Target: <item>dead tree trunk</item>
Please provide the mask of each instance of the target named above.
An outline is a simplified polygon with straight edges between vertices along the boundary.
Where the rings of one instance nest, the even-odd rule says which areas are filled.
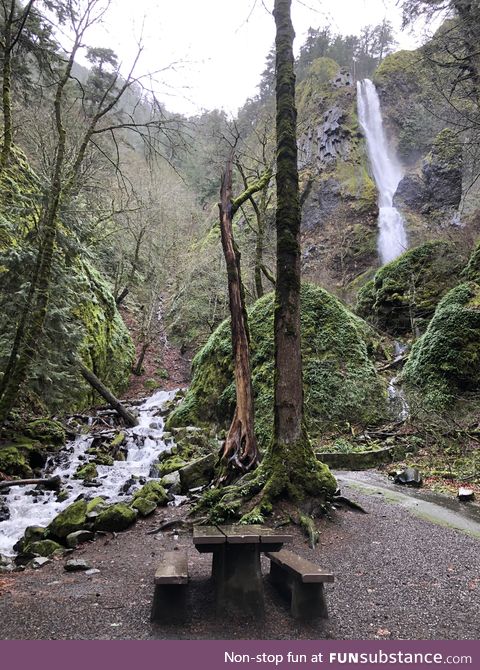
[[[247,320],[240,270],[240,254],[234,243],[232,225],[232,157],[229,157],[221,188],[221,202],[219,203],[222,246],[226,262],[228,279],[229,303],[231,318],[231,327],[236,389],[236,410],[220,456],[225,468],[221,481],[226,481],[236,473],[245,472],[254,467],[258,461],[258,452],[254,430],[254,408],[249,355],[249,340]]]
[[[127,425],[131,427],[138,425],[138,419],[129,411],[123,405],[100,380],[97,376],[79,361],[75,360],[74,362],[83,377],[106,401],[124,420]]]

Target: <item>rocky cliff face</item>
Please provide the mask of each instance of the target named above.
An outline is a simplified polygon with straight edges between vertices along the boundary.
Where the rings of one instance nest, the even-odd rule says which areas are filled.
[[[377,264],[376,236],[377,200],[376,189],[369,172],[365,143],[359,128],[356,110],[356,90],[349,72],[341,69],[333,60],[321,58],[313,62],[307,77],[298,85],[297,98],[299,125],[299,162],[302,193],[302,232],[304,271],[307,278],[342,293],[351,281]]]

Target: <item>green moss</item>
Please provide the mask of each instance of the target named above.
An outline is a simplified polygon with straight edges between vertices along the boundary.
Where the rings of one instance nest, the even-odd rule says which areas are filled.
[[[409,250],[393,261],[382,267],[375,275],[374,279],[363,286],[358,293],[356,312],[366,318],[382,330],[398,336],[418,329],[424,330],[442,296],[454,285],[461,262],[458,252],[452,244],[441,241],[427,243]]]
[[[159,477],[169,474],[184,467],[188,463],[184,459],[176,455],[174,455],[162,461],[158,466]]]
[[[88,513],[94,511],[98,506],[103,505],[105,501],[103,497],[97,496],[87,503],[86,511],[87,515]]]
[[[86,521],[87,505],[86,501],[82,499],[77,501],[70,505],[58,515],[52,521],[47,528],[47,532],[50,537],[64,538],[70,533],[81,529],[85,527]]]
[[[139,498],[143,498],[150,501],[155,502],[158,506],[166,505],[168,500],[166,492],[160,481],[156,480],[150,480],[140,489],[136,491],[133,497],[133,502]]]
[[[462,278],[467,281],[473,281],[480,284],[480,242],[478,242],[465,268],[461,274]]]
[[[301,294],[302,348],[305,396],[305,413],[308,431],[314,436],[329,426],[344,426],[345,422],[358,423],[373,423],[381,418],[385,410],[385,389],[375,370],[372,353],[376,345],[373,334],[368,325],[350,312],[340,301],[317,286],[303,284]],[[193,380],[183,402],[170,416],[167,422],[167,426],[214,424],[224,425],[232,418],[235,401],[235,388],[233,375],[230,328],[229,322],[225,320],[215,331],[193,361]],[[251,337],[251,360],[252,378],[255,397],[255,427],[259,445],[264,449],[270,441],[273,422],[273,378],[274,370],[273,349],[273,310],[274,296],[272,292],[256,302],[249,310],[249,322]]]
[[[25,452],[15,446],[9,446],[0,446],[0,471],[8,475],[23,478],[29,478],[34,474],[29,464]]]
[[[29,543],[24,546],[23,552],[28,553],[30,552],[41,556],[46,557],[50,556],[56,552],[64,552],[64,547],[56,542],[48,539],[38,541]]]
[[[143,385],[147,390],[154,390],[158,388],[160,383],[156,380],[152,378],[151,378],[149,379],[144,380]]]
[[[473,282],[466,282],[452,289],[439,304],[425,334],[416,342],[404,370],[403,377],[410,393],[420,392],[426,406],[436,409],[443,409],[452,404],[458,396],[464,393],[480,390],[480,286]]]
[[[140,497],[136,497],[138,498],[134,499],[130,506],[138,511],[140,515],[144,517],[149,515],[153,513],[157,506],[156,502]]]
[[[23,432],[28,436],[45,444],[59,447],[64,445],[66,440],[65,431],[62,425],[58,421],[42,418],[29,422]]]
[[[75,479],[80,479],[88,481],[94,479],[98,476],[98,472],[95,463],[89,463],[78,467],[74,475],[73,475]]]
[[[137,511],[122,503],[117,503],[107,507],[100,512],[94,523],[95,530],[99,530],[113,532],[119,532],[125,530],[134,523],[137,517]]]

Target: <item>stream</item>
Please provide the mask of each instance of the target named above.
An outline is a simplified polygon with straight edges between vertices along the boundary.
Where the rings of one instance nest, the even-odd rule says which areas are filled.
[[[173,446],[172,440],[164,440],[164,420],[162,416],[162,407],[175,396],[176,391],[158,391],[137,407],[139,424],[135,427],[123,430],[126,436],[125,447],[128,451],[126,461],[115,461],[113,466],[97,465],[98,476],[96,480],[99,485],[92,488],[85,486],[82,480],[73,479],[73,476],[79,465],[85,465],[90,458],[84,452],[91,446],[96,433],[92,433],[80,435],[70,442],[56,455],[53,463],[47,462],[44,474],[49,477],[56,475],[61,477],[64,489],[69,493],[68,498],[61,502],[57,501],[57,495],[55,491],[37,490],[35,486],[12,487],[5,500],[10,512],[10,518],[0,523],[0,553],[8,556],[14,554],[13,546],[23,535],[26,527],[34,525],[46,526],[57,514],[81,496],[89,497],[102,496],[112,502],[121,500],[125,493],[122,489],[132,477],[138,478],[138,482],[128,487],[128,496],[141,485],[140,478],[148,478],[152,466],[158,459],[159,454]]]

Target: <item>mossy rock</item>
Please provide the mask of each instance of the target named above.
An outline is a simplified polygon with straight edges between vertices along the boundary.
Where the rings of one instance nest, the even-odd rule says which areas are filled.
[[[386,410],[386,396],[384,384],[375,371],[374,358],[378,343],[370,327],[361,319],[353,314],[336,298],[318,286],[303,284],[301,292],[302,347],[305,396],[305,419],[310,434],[314,437],[327,427],[343,427],[348,423],[373,424],[382,418]],[[230,326],[228,319],[219,326],[193,361],[193,379],[182,404],[172,412],[167,421],[167,427],[209,424],[226,425],[234,414],[235,390],[233,371]],[[273,323],[274,293],[270,293],[259,300],[249,310],[249,323],[251,338],[251,363],[253,387],[255,396],[255,422],[257,439],[261,448],[265,448],[271,436],[273,423],[273,392],[274,358]]]
[[[105,504],[105,501],[103,497],[99,496],[98,496],[87,502],[86,512],[87,514],[95,510],[100,506]]]
[[[98,472],[95,463],[89,463],[82,466],[79,466],[73,476],[75,479],[79,479],[89,481],[94,479],[98,476]]]
[[[164,460],[159,464],[157,466],[158,472],[160,477],[167,475],[182,468],[187,465],[187,461],[180,457],[175,455]]]
[[[119,532],[125,530],[135,522],[137,517],[137,511],[123,503],[115,503],[117,504],[110,505],[100,512],[94,523],[95,530],[98,530],[112,532]]]
[[[360,289],[357,300],[357,313],[368,320],[378,328],[393,335],[403,335],[417,330],[424,331],[442,296],[455,284],[458,272],[462,264],[458,252],[452,244],[442,241],[432,241],[409,250],[377,271],[373,279]]]
[[[134,493],[133,498],[133,502],[139,498],[143,498],[156,503],[158,506],[166,505],[168,501],[167,494],[160,481],[156,480],[149,480],[144,486]]]
[[[65,430],[62,425],[57,421],[46,419],[40,419],[29,422],[24,430],[24,434],[48,446],[60,447],[64,445],[66,440]]]
[[[97,465],[109,466],[113,466],[115,461],[112,456],[98,449],[95,455],[94,453],[93,463]]]
[[[142,517],[146,517],[154,512],[158,504],[152,500],[140,497],[136,497],[138,498],[134,499],[130,506],[134,509],[138,511],[138,512]]]
[[[29,478],[33,476],[33,471],[29,464],[27,456],[23,450],[13,445],[0,445],[0,471],[10,476],[22,478]]]
[[[29,543],[24,546],[23,552],[36,554],[43,557],[47,557],[50,556],[56,552],[62,552],[66,549],[61,545],[53,540],[47,539],[37,541]]]
[[[439,304],[425,334],[415,343],[403,372],[403,379],[410,394],[420,393],[426,407],[440,410],[453,405],[456,398],[465,393],[480,391],[480,285],[473,282],[466,282],[452,289]]]
[[[82,499],[75,502],[70,505],[58,515],[52,521],[47,528],[47,533],[49,537],[64,538],[69,534],[75,531],[83,529],[86,524],[87,502]]]

